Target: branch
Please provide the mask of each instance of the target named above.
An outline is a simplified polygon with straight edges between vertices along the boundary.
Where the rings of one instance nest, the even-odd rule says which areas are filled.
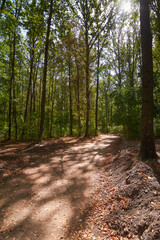
[[[114,8],[113,6],[110,12],[107,17],[107,18],[106,17],[102,24],[104,23],[108,17],[109,17],[108,21],[107,21],[103,27],[102,27],[98,33],[96,32],[92,38],[89,44],[90,46],[90,50],[91,50],[95,42],[98,38],[101,33],[106,27],[108,23],[109,23],[113,16],[112,17],[112,13]]]
[[[99,52],[101,55],[102,50],[103,50],[106,39],[107,39],[110,28],[109,29],[108,27],[107,32],[102,43],[102,47],[101,47]]]

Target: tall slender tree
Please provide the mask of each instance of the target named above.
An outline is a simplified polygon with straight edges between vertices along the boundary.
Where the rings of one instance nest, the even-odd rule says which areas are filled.
[[[12,35],[12,40],[11,55],[11,81],[10,79],[11,87],[10,89],[14,88],[13,89],[13,115],[15,131],[15,139],[17,139],[18,128],[17,123],[17,106],[16,91],[16,87],[15,70],[16,52],[16,48],[18,27],[19,20],[22,8],[22,0],[16,0],[14,3],[15,7],[14,12],[13,11],[15,21],[14,23]],[[11,115],[9,112],[9,139],[11,139],[11,121],[10,119]],[[11,97],[10,95],[9,102],[9,106],[11,102]],[[9,111],[11,111],[10,105],[9,107]]]
[[[142,118],[141,135],[141,139],[140,156],[142,160],[145,160],[151,158],[156,158],[156,152],[154,139],[153,122],[153,71],[152,50],[152,38],[150,26],[150,21],[149,16],[150,18],[149,9],[149,1],[147,0],[140,0],[140,16],[141,34],[142,56],[142,68],[143,66],[142,75]]]
[[[76,0],[76,7],[79,11],[81,14],[79,15],[79,19],[82,24],[81,28],[82,28],[84,34],[85,50],[85,63],[86,85],[86,121],[85,136],[89,136],[89,131],[90,109],[90,103],[91,99],[90,95],[91,91],[90,87],[91,79],[90,73],[91,57],[91,53],[93,49],[93,47],[99,36],[104,30],[107,27],[108,23],[113,16],[113,11],[115,7],[114,2],[109,1],[105,2],[103,1],[81,0]],[[97,28],[95,28],[95,23],[97,26]]]
[[[47,31],[46,36],[45,51],[44,68],[43,77],[42,88],[42,92],[41,109],[41,114],[40,131],[40,136],[39,134],[40,141],[42,141],[44,128],[45,112],[46,93],[46,84],[47,74],[48,58],[49,39],[51,24],[52,15],[53,9],[53,0],[51,0],[50,3],[50,9],[48,21]]]

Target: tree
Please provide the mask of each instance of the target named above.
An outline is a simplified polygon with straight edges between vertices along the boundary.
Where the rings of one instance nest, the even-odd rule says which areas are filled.
[[[27,93],[25,106],[24,115],[24,121],[22,131],[22,140],[24,138],[27,123],[29,104],[29,99],[30,101],[30,118],[31,120],[32,104],[33,106],[33,110],[35,113],[35,86],[37,72],[36,65],[37,57],[38,59],[40,54],[41,56],[41,52],[38,54],[36,54],[38,46],[40,43],[41,38],[43,37],[44,29],[44,21],[42,12],[43,10],[41,5],[37,5],[37,1],[36,0],[32,0],[32,2],[28,2],[25,6],[25,10],[24,14],[27,15],[27,19],[25,18],[23,25],[27,31],[26,37],[27,35],[28,39],[28,49],[30,60],[30,67],[29,71]],[[41,46],[42,48],[42,43]]]
[[[148,0],[140,0],[140,16],[141,34],[142,56],[142,68],[143,66],[142,75],[142,118],[141,135],[141,139],[140,156],[142,160],[145,160],[151,158],[156,158],[156,152],[154,139],[153,124],[153,71],[152,50],[152,38],[150,26],[149,13],[149,4]]]
[[[103,132],[119,132],[130,138],[136,138],[140,136],[141,83],[142,69],[139,23],[139,7],[136,1],[132,6],[132,13],[118,12],[118,0],[110,0],[106,1],[94,0],[57,1],[52,4],[53,10],[51,8],[51,0],[46,1],[32,0],[28,1],[22,0],[2,0],[0,4],[0,101],[0,139],[36,139],[44,137],[57,137],[67,135],[96,135],[99,129]],[[159,120],[160,112],[160,71],[159,67],[160,55],[159,45],[160,41],[160,17],[159,13],[160,5],[158,1],[152,0],[151,5],[152,9],[151,14],[153,41],[154,93],[154,127],[156,136],[160,136]],[[54,11],[53,18],[50,12]]]
[[[95,113],[95,135],[99,134],[98,133],[98,114],[99,108],[98,110],[99,94],[99,84],[100,70],[101,66],[100,61],[101,55],[104,48],[108,43],[108,39],[109,33],[112,28],[113,22],[111,20],[113,19],[111,18],[108,19],[108,25],[107,23],[106,30],[105,28],[103,34],[99,34],[97,41],[97,70],[96,68],[97,72],[97,76],[96,91],[96,96]]]
[[[10,58],[11,58],[11,72],[10,89],[9,106],[9,134],[8,138],[11,139],[11,104],[12,100],[11,93],[12,87],[13,89],[13,116],[15,128],[15,139],[17,139],[18,130],[17,121],[17,107],[16,90],[15,72],[16,50],[16,45],[18,26],[19,20],[21,12],[22,6],[22,0],[18,1],[18,0],[14,2],[15,6],[15,10],[13,11],[14,19],[14,23],[12,35],[12,42]]]
[[[48,57],[49,40],[50,30],[51,26],[51,22],[53,9],[53,0],[51,0],[50,3],[50,9],[48,21],[47,31],[46,35],[45,52],[44,67],[43,78],[43,82],[42,87],[43,85],[42,92],[41,109],[41,115],[40,132],[40,136],[39,134],[40,141],[42,141],[44,128],[45,112],[46,93],[46,83],[47,73]]]
[[[113,12],[115,5],[110,2],[110,1],[105,3],[100,1],[85,0],[79,1],[81,0],[76,0],[76,8],[78,9],[80,13],[79,18],[81,22],[81,27],[83,31],[84,35],[85,47],[85,63],[86,85],[86,123],[85,136],[89,136],[89,131],[90,109],[90,100],[91,102],[90,95],[90,86],[91,78],[90,73],[91,57],[91,53],[94,45],[99,36],[106,27],[108,23],[113,16]],[[94,28],[95,24],[97,24],[97,28]]]

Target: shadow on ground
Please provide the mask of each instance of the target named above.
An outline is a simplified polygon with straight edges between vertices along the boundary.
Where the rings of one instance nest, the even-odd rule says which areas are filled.
[[[95,182],[99,172],[99,168],[105,161],[107,154],[115,149],[115,143],[120,136],[114,135],[101,135],[97,137],[88,139],[67,137],[55,140],[53,139],[39,143],[2,144],[0,152],[0,169],[1,173],[0,194],[0,239],[12,239],[19,240],[23,239],[27,240],[32,239],[54,240],[65,239],[74,228],[79,223],[78,219],[82,219],[82,224],[84,224],[87,213],[90,208],[88,204],[90,200],[91,193],[94,189]]]

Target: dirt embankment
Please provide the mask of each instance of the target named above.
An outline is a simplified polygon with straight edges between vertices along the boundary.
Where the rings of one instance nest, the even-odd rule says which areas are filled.
[[[146,163],[142,162],[137,159],[139,148],[139,143],[134,141],[128,141],[121,139],[116,147],[116,151],[114,151],[107,157],[106,166],[105,165],[98,181],[97,188],[93,195],[94,200],[92,203],[93,208],[92,212],[86,221],[86,230],[82,233],[77,230],[77,236],[72,239],[92,239],[90,233],[94,231],[96,232],[96,239],[107,240],[105,239],[114,240],[130,239],[139,240],[160,240],[160,187],[159,182],[160,164],[153,163],[151,168],[151,161]],[[157,144],[157,149],[159,152],[159,144]]]

